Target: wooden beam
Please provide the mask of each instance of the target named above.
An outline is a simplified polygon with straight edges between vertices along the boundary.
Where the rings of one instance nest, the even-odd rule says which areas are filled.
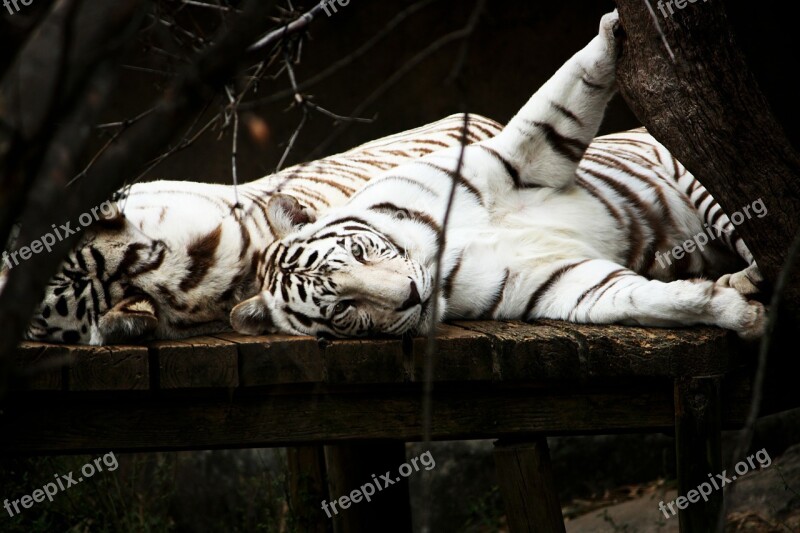
[[[344,501],[348,508],[333,514],[334,533],[370,533],[379,531],[383,533],[408,533],[412,531],[412,526],[408,478],[398,475],[398,468],[406,461],[405,446],[402,441],[371,441],[371,442],[331,445],[325,447],[325,451],[330,487],[331,500],[354,496],[361,501],[354,504]],[[369,496],[370,502],[364,499],[363,494],[371,490],[366,485],[371,485],[374,495]],[[385,486],[387,482],[380,477],[388,474],[392,484]],[[380,491],[374,484],[380,484]]]
[[[422,440],[423,430],[421,416],[422,389],[418,383],[409,385],[336,388],[313,386],[294,391],[279,389],[242,394],[225,391],[168,393],[43,393],[14,396],[0,414],[0,451],[28,454],[55,452],[130,451],[276,446],[368,439]],[[674,427],[673,386],[670,380],[627,382],[608,382],[603,385],[545,383],[509,386],[467,383],[434,388],[433,438],[439,440],[465,438],[495,438],[536,433],[559,434],[645,430],[668,431]],[[748,397],[747,380],[726,382],[726,421],[737,423],[743,419]]]
[[[541,436],[530,442],[512,442],[496,441],[494,451],[499,486],[505,505],[510,533],[533,533],[543,531],[555,533],[565,533],[565,528],[562,513],[555,484],[546,437]]]
[[[703,378],[683,378],[675,380],[675,425],[676,457],[678,476],[678,498],[675,502],[679,509],[680,528],[682,532],[716,531],[719,515],[722,511],[723,490],[713,490],[706,500],[700,497],[697,489],[702,483],[709,484],[709,474],[713,476],[722,471],[721,450],[721,377],[705,377]]]
[[[323,447],[319,445],[287,447],[288,501],[292,519],[293,531],[300,533],[329,533],[333,531],[331,520],[326,515],[321,508],[320,501],[329,500],[324,451]]]

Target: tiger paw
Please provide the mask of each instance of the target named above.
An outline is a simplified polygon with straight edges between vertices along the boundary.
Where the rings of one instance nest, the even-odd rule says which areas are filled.
[[[622,33],[617,11],[616,10],[603,16],[600,22],[599,33],[585,49],[588,56],[584,56],[585,60],[581,61],[584,72],[583,80],[587,85],[597,88],[613,88],[615,79],[616,64],[622,49]]]
[[[622,49],[622,39],[624,34],[616,8],[614,11],[606,14],[601,18],[599,30],[599,35],[604,39],[607,48],[609,52],[613,52],[613,56],[615,60],[619,55]]]
[[[741,271],[731,274],[725,274],[716,281],[716,285],[720,287],[727,287],[732,288],[749,299],[756,299],[763,294],[762,287],[764,283],[764,279],[757,266],[754,264]]]
[[[766,327],[766,311],[764,306],[759,302],[748,300],[735,290],[727,287],[714,286],[711,304],[711,312],[715,319],[716,324],[721,327],[734,330],[744,339],[756,339],[762,336]]]

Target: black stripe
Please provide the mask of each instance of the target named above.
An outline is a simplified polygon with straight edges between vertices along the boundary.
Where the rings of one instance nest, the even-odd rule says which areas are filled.
[[[410,219],[421,223],[429,227],[438,236],[441,232],[441,226],[428,214],[417,210],[402,208],[390,202],[383,202],[369,207],[368,209],[380,212],[388,212],[393,215],[402,213]]]
[[[492,319],[503,298],[505,289],[509,278],[510,272],[508,268],[506,268],[502,282],[497,290],[495,298],[492,302],[480,316],[481,319]]]
[[[522,316],[523,319],[528,319],[530,314],[535,308],[543,296],[569,271],[589,261],[588,259],[565,265],[555,270],[548,278],[545,282],[541,284],[531,296],[526,306]]]
[[[478,144],[478,146],[486,151],[501,163],[510,177],[516,188],[538,187],[535,185],[523,184],[518,171],[512,164],[497,151],[487,146]]]
[[[584,125],[580,118],[571,111],[565,107],[555,102],[551,101],[551,106],[563,116],[572,121],[579,126],[583,126]]]
[[[443,293],[445,299],[449,299],[452,292],[454,282],[457,275],[460,269],[462,262],[464,252],[462,251],[456,260],[455,264],[451,270],[447,275],[444,280],[442,285]]]
[[[574,305],[574,310],[591,294],[596,291],[610,281],[628,270],[620,268],[615,270],[610,273],[598,283],[588,289],[579,297]]]
[[[562,135],[551,125],[547,123],[536,121],[525,121],[540,129],[544,132],[546,140],[553,150],[574,162],[579,162],[588,146],[588,145],[576,139]]]
[[[583,83],[588,87],[594,90],[603,90],[605,87],[601,85],[591,82],[586,79],[586,75],[585,75],[581,77],[581,82]]]
[[[95,270],[96,276],[101,277],[105,274],[105,259],[102,253],[93,246],[89,246],[90,252],[95,262]]]
[[[449,170],[434,163],[426,161],[421,161],[420,163],[425,165],[447,175],[456,181],[457,184],[462,186],[475,196],[481,205],[483,205],[483,199],[481,194],[476,187],[459,173],[458,175],[453,171]]]

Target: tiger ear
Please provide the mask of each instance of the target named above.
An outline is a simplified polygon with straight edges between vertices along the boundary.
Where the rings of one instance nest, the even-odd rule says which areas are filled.
[[[276,234],[276,239],[282,239],[291,233],[298,230],[302,226],[315,220],[314,216],[308,208],[302,205],[293,197],[282,194],[278,194],[271,197],[268,203],[267,210],[267,217],[271,227]]]
[[[236,305],[232,310],[230,316],[231,324],[234,330],[240,333],[248,335],[259,335],[269,333],[272,328],[273,324],[270,312],[260,294],[259,294]]]
[[[100,205],[99,214],[95,213],[97,219],[95,223],[97,227],[108,230],[120,230],[124,228],[126,224],[126,218],[115,201],[107,201]]]
[[[124,299],[109,310],[101,317],[98,324],[103,344],[110,344],[130,342],[138,339],[156,330],[158,323],[155,306],[152,300],[145,296],[133,296]]]

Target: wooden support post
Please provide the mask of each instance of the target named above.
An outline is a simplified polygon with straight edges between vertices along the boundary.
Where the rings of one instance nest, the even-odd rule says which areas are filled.
[[[321,508],[321,502],[328,499],[327,482],[325,471],[324,448],[320,445],[314,446],[287,447],[288,479],[288,497],[294,528],[298,533],[329,533],[333,530],[332,523]]]
[[[713,490],[707,500],[700,498],[695,502],[689,502],[687,495],[702,483],[709,483],[708,474],[714,475],[721,472],[721,428],[720,399],[721,377],[715,376],[699,378],[677,378],[674,383],[676,457],[678,477],[678,497],[675,506],[686,508],[679,510],[680,532],[685,533],[716,531],[716,525],[723,508],[723,490]]]
[[[533,532],[565,532],[564,522],[554,480],[546,437],[540,437],[532,442],[522,443],[515,443],[496,441],[494,451],[499,485],[507,513],[509,529],[512,533]]]
[[[324,446],[329,483],[330,503],[335,501],[337,513],[332,513],[335,533],[379,532],[383,533],[408,533],[412,531],[412,526],[408,479],[400,476],[399,467],[406,462],[405,443],[397,441],[372,441],[359,443]],[[371,484],[375,491],[368,502],[362,495],[356,504],[344,499],[345,509],[341,509],[342,497],[350,499],[367,484]],[[380,478],[387,474],[392,482],[391,486],[385,487],[386,481]],[[380,484],[380,491],[375,486],[375,482]],[[369,488],[363,490],[368,493]]]

